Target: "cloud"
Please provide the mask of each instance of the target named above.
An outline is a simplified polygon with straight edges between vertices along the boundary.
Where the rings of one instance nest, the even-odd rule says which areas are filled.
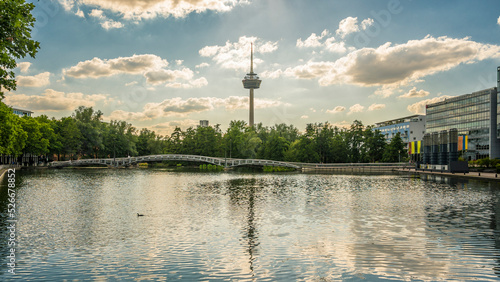
[[[254,44],[254,68],[263,62],[261,59],[255,57],[255,54],[261,53],[261,54],[273,52],[278,49],[278,43],[269,41],[265,42],[255,37],[251,37],[241,36],[237,42],[232,43],[228,40],[224,46],[206,46],[199,50],[200,57],[210,57],[220,66],[227,69],[242,70],[249,70],[250,66],[250,46],[253,41]]]
[[[398,97],[401,98],[416,98],[425,97],[429,95],[430,94],[428,91],[422,90],[417,91],[415,86],[410,91]]]
[[[110,119],[125,120],[149,120],[162,117],[181,116],[185,116],[190,114],[208,111],[224,107],[226,110],[231,111],[248,108],[248,97],[238,96],[231,96],[227,98],[205,97],[183,99],[179,97],[167,99],[159,103],[149,103],[145,105],[142,112],[129,112],[118,110],[111,113]],[[255,99],[254,101],[256,109],[268,108],[281,106],[287,104],[277,100],[261,99]]]
[[[468,38],[458,39],[450,38],[445,36],[437,38],[427,36],[422,40],[411,40],[406,43],[394,46],[389,42],[376,48],[364,48],[354,51],[335,61],[328,61],[316,62],[310,61],[305,64],[286,69],[284,74],[295,78],[310,79],[317,78],[320,85],[325,86],[339,84],[349,84],[367,87],[375,86],[388,87],[384,90],[396,89],[401,86],[407,85],[411,82],[419,81],[424,77],[440,72],[446,71],[464,63],[474,63],[485,59],[500,58],[500,46],[475,42]]]
[[[414,114],[425,114],[425,109],[427,104],[431,104],[443,101],[448,98],[452,98],[454,96],[450,96],[444,95],[446,96],[442,96],[424,100],[421,101],[408,106],[407,109]]]
[[[91,60],[80,62],[75,66],[63,70],[63,74],[71,77],[80,78],[88,78],[86,77],[94,78],[105,77],[123,73],[128,74],[137,74],[145,72],[149,70],[153,70],[168,66],[168,62],[155,55],[149,54],[142,55],[134,55],[130,57],[121,57],[114,59],[105,60],[95,57]]]
[[[297,40],[296,46],[300,48],[309,47],[318,47],[322,46],[323,43],[319,42],[326,36],[329,35],[329,31],[325,29],[321,34],[320,36],[316,35],[316,33],[313,33],[304,41],[303,42],[301,38]]]
[[[497,20],[497,24],[500,25],[500,15],[499,18]]]
[[[28,72],[29,68],[31,65],[31,63],[29,62],[21,62],[17,64],[17,67],[20,69],[21,73],[25,73]]]
[[[306,115],[303,115],[299,118],[303,119],[307,119],[310,117]]]
[[[142,55],[134,55],[130,57],[121,57],[113,59],[101,59],[96,57],[91,60],[80,62],[75,66],[63,70],[63,75],[76,78],[94,78],[107,77],[120,74],[141,74],[146,78],[146,82],[153,85],[160,85],[168,82],[167,87],[187,88],[200,87],[208,84],[205,78],[194,79],[194,72],[190,69],[185,67],[181,69],[171,70],[173,69],[164,69],[170,64],[165,60],[158,56],[151,54],[144,54]],[[184,83],[171,84],[177,80],[183,80],[188,82]],[[178,59],[175,65],[183,64]]]
[[[384,109],[387,106],[384,104],[379,104],[373,103],[375,104],[370,105],[368,109],[368,111],[372,111]]]
[[[200,78],[186,83],[178,83],[180,82],[172,83],[168,83],[164,86],[171,88],[180,88],[185,89],[196,88],[200,88],[204,86],[208,85],[208,81],[203,77]]]
[[[78,9],[76,13],[75,11],[75,15],[82,18],[85,18],[85,16],[82,10]]]
[[[195,68],[203,68],[211,66],[210,65],[210,64],[203,62],[205,63],[202,63],[198,65],[195,66]]]
[[[340,21],[339,26],[339,27],[336,31],[336,33],[340,35],[343,39],[347,34],[353,33],[359,31],[358,22],[357,17],[348,17]]]
[[[177,79],[181,79],[188,80],[192,79],[194,74],[193,71],[187,68],[183,68],[182,70],[168,70],[162,69],[151,71],[146,72],[144,75],[146,77],[146,81],[151,84],[155,85],[169,81],[173,81]]]
[[[98,103],[108,103],[113,101],[107,95],[101,94],[86,95],[82,93],[67,93],[56,91],[52,89],[47,89],[40,95],[33,95],[31,96],[23,94],[15,94],[6,96],[5,100],[7,104],[21,106],[36,111],[54,111],[73,110],[79,106],[94,107]]]
[[[348,115],[349,114],[361,112],[363,112],[365,108],[366,107],[359,105],[361,104],[356,104],[352,106],[349,109]]]
[[[343,53],[347,51],[347,49],[345,46],[345,42],[336,42],[334,37],[327,37],[330,35],[329,31],[325,29],[319,36],[313,33],[303,42],[301,38],[297,40],[296,46],[300,48],[310,48],[321,47],[330,52],[337,53]]]
[[[363,20],[361,24],[362,29],[365,30],[370,26],[373,25],[374,21],[374,20],[370,18],[366,18],[368,19]]]
[[[199,124],[199,120],[187,119],[183,119],[185,120],[176,120],[163,123],[160,123],[155,125],[148,129],[155,131],[156,133],[164,136],[169,135],[174,131],[176,127],[178,127],[182,129],[186,129],[190,127],[195,127]]]
[[[346,108],[342,106],[338,106],[333,109],[331,110],[326,110],[327,113],[334,113],[332,114],[342,112],[346,110]]]
[[[89,16],[96,18],[99,20],[102,27],[107,30],[114,28],[121,28],[124,26],[123,23],[115,21],[111,19],[109,19],[105,16],[103,11],[98,9],[93,9],[89,14]],[[79,15],[79,16],[83,15],[83,12]],[[78,16],[78,11],[77,14]]]
[[[126,20],[134,20],[134,21],[159,17],[169,17],[182,18],[191,13],[200,13],[208,11],[223,12],[229,11],[238,5],[247,3],[247,0],[226,0],[222,1],[206,0],[150,0],[146,1],[142,0],[77,0],[58,0],[65,8],[65,10],[69,11],[75,8],[84,10],[90,8],[97,8],[122,17]]]
[[[16,77],[17,83],[18,86],[25,87],[41,87],[50,84],[50,72],[44,72],[34,76],[18,76]]]

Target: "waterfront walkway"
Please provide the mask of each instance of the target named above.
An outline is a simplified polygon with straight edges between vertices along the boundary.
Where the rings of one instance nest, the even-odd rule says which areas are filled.
[[[459,177],[464,178],[489,180],[500,181],[500,173],[484,172],[476,172],[460,173],[456,173],[436,171],[426,170],[427,171],[419,170],[415,170],[415,168],[405,169],[403,169],[399,168],[395,170],[403,172],[420,174],[435,175],[455,177]]]

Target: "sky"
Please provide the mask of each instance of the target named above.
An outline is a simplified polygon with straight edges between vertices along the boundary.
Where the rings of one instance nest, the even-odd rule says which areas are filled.
[[[7,104],[33,110],[34,116],[43,115],[59,118],[71,115],[78,106],[86,106],[102,111],[104,121],[124,120],[139,128],[147,128],[163,135],[169,135],[176,126],[186,129],[199,124],[199,120],[209,120],[210,125],[220,124],[224,131],[232,120],[248,120],[248,90],[243,88],[242,80],[250,68],[250,45],[254,43],[254,71],[262,80],[260,89],[255,90],[255,122],[270,126],[281,123],[292,124],[302,131],[308,123],[329,123],[336,126],[348,126],[356,119],[366,125],[416,114],[425,114],[425,104],[497,86],[496,69],[500,64],[500,2],[496,0],[470,1],[392,0],[170,0],[45,0],[33,2],[36,6],[33,12],[37,20],[31,36],[42,46],[35,58],[21,58],[15,71],[18,82],[18,90],[5,94]]]

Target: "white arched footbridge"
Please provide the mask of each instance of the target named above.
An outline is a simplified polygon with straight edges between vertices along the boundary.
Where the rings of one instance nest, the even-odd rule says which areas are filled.
[[[50,167],[57,168],[61,167],[78,166],[100,165],[104,165],[112,167],[125,167],[141,163],[168,161],[178,161],[201,162],[227,167],[227,168],[239,166],[272,166],[289,167],[297,169],[302,167],[298,164],[290,163],[286,162],[269,160],[253,159],[245,159],[223,158],[211,157],[195,155],[171,154],[163,154],[161,155],[154,155],[134,157],[98,159],[85,159],[69,161],[55,161],[50,164]]]

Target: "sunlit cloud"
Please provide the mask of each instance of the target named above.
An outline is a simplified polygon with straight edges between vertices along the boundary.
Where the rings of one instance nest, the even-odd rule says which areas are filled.
[[[109,103],[114,101],[104,94],[96,94],[88,95],[81,93],[68,93],[52,90],[54,89],[47,89],[40,95],[36,95],[14,94],[6,95],[5,102],[10,105],[15,105],[25,107],[37,111],[62,111],[73,110],[80,106],[95,107],[99,103],[100,105]]]
[[[500,46],[475,42],[468,38],[458,39],[450,38],[445,36],[437,38],[428,35],[423,39],[409,41],[403,44],[393,45],[389,42],[376,48],[365,48],[354,51],[335,61],[326,61],[318,62],[310,61],[305,64],[286,69],[283,74],[290,77],[305,79],[317,79],[321,86],[348,84],[367,87],[374,86],[386,87],[375,93],[386,97],[392,94],[394,90],[401,86],[405,86],[412,82],[421,81],[423,77],[449,70],[463,63],[473,63],[487,59],[500,58]]]
[[[110,119],[127,120],[149,120],[164,117],[178,116],[182,117],[191,114],[214,110],[220,108],[225,108],[225,110],[230,111],[244,109],[248,109],[248,97],[238,96],[231,96],[226,98],[206,97],[182,99],[184,98],[179,97],[167,99],[159,103],[149,103],[145,105],[142,112],[128,112],[120,110],[117,110],[111,113]],[[282,106],[288,104],[277,100],[263,99],[255,99],[254,102],[255,109],[269,108]]]
[[[454,96],[450,96],[444,95],[446,96],[442,96],[424,100],[421,101],[410,105],[407,107],[408,111],[412,112],[414,114],[425,114],[426,105],[435,103],[443,101],[448,98],[452,98]]]
[[[238,42],[231,43],[230,41],[227,41],[224,46],[220,46],[216,45],[203,47],[199,52],[200,56],[205,57],[211,57],[215,63],[223,68],[238,70],[248,70],[250,66],[249,57],[250,59],[250,47],[251,43],[254,43],[254,54],[272,53],[278,49],[278,43],[269,41],[265,42],[255,37],[249,37],[243,36],[239,38]],[[260,58],[254,56],[254,67],[256,67],[263,62]]]
[[[28,72],[29,69],[32,63],[28,62],[21,62],[17,64],[17,67],[20,69],[21,73],[25,73]]]
[[[384,104],[379,104],[373,103],[375,104],[370,105],[368,109],[368,111],[372,111],[384,109],[387,106]]]
[[[414,87],[406,93],[398,97],[403,98],[418,98],[425,97],[431,94],[427,91],[423,90],[416,90],[416,87]]]
[[[247,3],[247,0],[225,0],[221,1],[207,0],[150,0],[146,1],[140,0],[129,0],[125,1],[121,0],[58,0],[67,12],[75,9],[82,10],[90,8],[96,8],[121,17],[125,20],[134,20],[134,21],[159,17],[169,17],[182,18],[191,13],[200,13],[208,11],[222,12],[226,12],[231,10],[238,5]]]
[[[327,113],[338,113],[342,112],[346,110],[346,108],[342,106],[336,106],[334,109],[330,110],[326,110]]]
[[[23,87],[40,87],[45,86],[50,84],[50,72],[44,72],[34,76],[18,76],[16,77],[17,83],[18,86]]]
[[[352,106],[349,109],[348,115],[349,114],[363,112],[365,108],[366,107],[359,105],[361,104],[356,104]]]

